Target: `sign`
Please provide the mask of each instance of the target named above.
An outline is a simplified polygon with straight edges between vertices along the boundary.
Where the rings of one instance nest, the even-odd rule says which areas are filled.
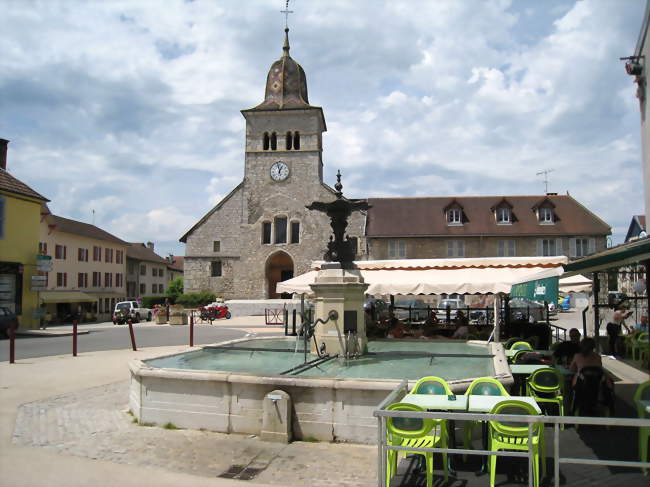
[[[532,300],[557,304],[558,293],[559,289],[559,277],[552,277],[544,279],[530,281],[518,284],[512,286],[510,294],[510,298],[523,298]]]
[[[52,261],[38,261],[36,267],[37,271],[42,272],[48,272],[52,271],[53,267],[53,265]]]
[[[36,291],[45,290],[46,288],[47,280],[47,276],[44,276],[35,275],[31,276],[31,289],[32,291]]]
[[[52,257],[48,255],[37,254],[37,261],[51,261],[52,259]]]

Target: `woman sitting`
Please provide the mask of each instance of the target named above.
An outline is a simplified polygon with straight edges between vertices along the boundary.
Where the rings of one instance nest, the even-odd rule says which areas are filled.
[[[602,359],[599,353],[595,351],[595,342],[593,338],[586,337],[580,342],[580,348],[579,352],[575,354],[569,368],[570,371],[574,373],[572,383],[574,387],[579,378],[581,370],[586,367],[598,367],[602,368]],[[604,374],[602,374],[609,387],[614,387],[610,377]]]
[[[595,350],[595,341],[591,338],[584,338],[580,344],[580,350],[574,357],[569,368],[574,374],[572,381],[572,385],[574,398],[573,403],[573,410],[579,410],[581,415],[592,415],[599,404],[604,404],[612,415],[614,406],[613,381],[603,370],[601,356]]]

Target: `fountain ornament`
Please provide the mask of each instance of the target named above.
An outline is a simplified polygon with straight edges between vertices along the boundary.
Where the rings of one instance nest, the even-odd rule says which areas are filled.
[[[313,202],[305,208],[322,212],[332,219],[330,223],[333,231],[334,239],[331,235],[327,247],[328,249],[324,256],[324,260],[328,262],[339,262],[342,269],[349,269],[354,267],[353,263],[356,256],[355,241],[350,239],[348,235],[345,235],[345,231],[348,225],[348,219],[353,211],[362,211],[367,210],[371,207],[366,201],[352,201],[343,197],[341,179],[340,169],[337,173],[337,182],[335,185],[337,199],[332,202]]]

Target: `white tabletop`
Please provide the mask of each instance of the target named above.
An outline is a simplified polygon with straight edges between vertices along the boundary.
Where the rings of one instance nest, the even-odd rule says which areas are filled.
[[[552,352],[548,350],[524,350],[527,352],[534,353],[545,356],[549,356],[552,355]],[[518,352],[522,350],[513,350],[507,349],[509,350],[505,350],[505,355],[508,357],[512,357]]]
[[[536,402],[532,397],[526,396],[498,396],[476,395],[470,395],[468,401],[468,412],[490,412],[498,403],[509,400],[515,400],[524,402],[534,407],[537,412],[541,414],[541,410]]]
[[[428,410],[449,411],[466,411],[468,402],[466,395],[456,395],[456,400],[450,400],[447,395],[417,394],[408,394],[403,397],[402,402],[416,405]]]
[[[512,374],[516,374],[529,375],[537,370],[547,368],[553,368],[548,365],[539,365],[515,364],[511,364],[510,367]]]

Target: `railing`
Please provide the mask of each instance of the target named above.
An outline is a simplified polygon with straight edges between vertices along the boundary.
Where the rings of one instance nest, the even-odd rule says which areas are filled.
[[[386,487],[386,459],[388,450],[416,452],[425,452],[470,455],[524,457],[528,457],[529,487],[533,486],[533,451],[531,447],[528,452],[473,450],[457,448],[425,448],[390,446],[386,442],[386,417],[425,418],[459,421],[507,421],[532,424],[537,423],[552,424],[554,429],[553,463],[554,467],[553,471],[554,487],[560,487],[560,464],[577,464],[637,468],[650,468],[650,462],[590,459],[586,458],[560,457],[560,424],[636,427],[650,427],[650,419],[577,417],[573,416],[515,415],[480,413],[465,413],[394,411],[384,409],[389,405],[400,400],[407,391],[408,383],[404,380],[383,400],[373,414],[378,420],[378,487]],[[533,445],[533,428],[528,428],[528,444]]]

